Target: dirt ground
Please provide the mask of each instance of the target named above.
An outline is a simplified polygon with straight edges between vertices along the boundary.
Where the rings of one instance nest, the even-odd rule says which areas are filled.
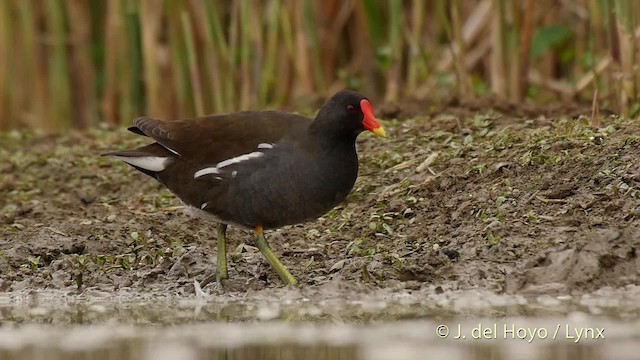
[[[602,128],[595,130],[588,125],[589,109],[574,105],[559,105],[547,108],[517,107],[493,102],[463,105],[453,102],[443,107],[415,102],[400,106],[381,106],[378,113],[384,124],[390,140],[381,140],[364,133],[359,139],[360,177],[346,202],[317,221],[267,232],[267,240],[305,289],[337,282],[359,290],[387,288],[415,290],[430,286],[439,291],[474,288],[512,294],[580,294],[606,287],[615,288],[640,283],[640,161],[638,154],[640,123],[613,116],[603,116]],[[0,134],[0,292],[30,289],[94,290],[109,292],[125,289],[183,294],[193,293],[193,279],[200,280],[215,269],[215,224],[184,215],[179,201],[150,178],[115,160],[98,156],[102,151],[127,148],[147,142],[123,129],[44,137],[20,133]],[[232,228],[228,233],[230,281],[222,290],[214,283],[206,288],[218,291],[241,292],[282,286],[280,280],[254,246],[251,233]]]

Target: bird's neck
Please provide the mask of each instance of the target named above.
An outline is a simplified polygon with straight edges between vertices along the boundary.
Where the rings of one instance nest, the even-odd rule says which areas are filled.
[[[358,133],[345,132],[344,129],[338,129],[334,127],[326,125],[320,122],[313,122],[309,128],[309,135],[316,143],[324,145],[327,148],[333,148],[342,150],[349,149],[355,149],[355,143]]]

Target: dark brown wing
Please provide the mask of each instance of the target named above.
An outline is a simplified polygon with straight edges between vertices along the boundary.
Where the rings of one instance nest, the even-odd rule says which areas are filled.
[[[293,136],[304,133],[313,119],[299,115],[272,111],[247,111],[236,113],[195,118],[184,120],[165,121],[143,117],[136,119],[130,131],[148,136],[172,152],[196,162],[201,161],[208,163],[214,163],[240,155],[254,151],[260,143],[276,143],[286,135]]]
[[[224,193],[228,185],[226,181],[220,181],[214,176],[196,178],[195,173],[201,169],[213,166],[223,161],[267,148],[272,144],[276,144],[286,137],[296,139],[304,137],[312,120],[306,117],[294,114],[271,111],[252,111],[210,116],[183,120],[166,121],[148,118],[138,118],[129,130],[137,134],[147,136],[157,141],[136,149],[110,152],[102,155],[115,156],[142,172],[157,179],[187,204],[200,207],[203,202],[202,197],[205,193],[216,199],[218,193]]]

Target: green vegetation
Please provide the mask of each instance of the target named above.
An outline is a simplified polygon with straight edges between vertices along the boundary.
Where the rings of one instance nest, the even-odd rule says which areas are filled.
[[[591,100],[626,116],[636,116],[640,110],[640,73],[633,68],[638,62],[638,38],[640,34],[640,3],[632,0],[584,0],[544,3],[533,0],[399,1],[348,0],[344,1],[282,0],[180,1],[128,0],[30,1],[0,0],[0,123],[0,130],[24,127],[52,132],[73,128],[90,128],[102,122],[110,125],[127,124],[135,117],[143,114],[167,119],[258,107],[314,107],[315,100],[348,86],[393,103],[403,97],[438,98],[454,95],[463,101],[493,93],[498,99],[519,102],[527,98],[545,103],[551,100]]]

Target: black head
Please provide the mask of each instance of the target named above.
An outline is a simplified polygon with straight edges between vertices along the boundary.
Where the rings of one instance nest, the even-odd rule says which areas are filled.
[[[384,130],[375,118],[373,112],[372,106],[369,100],[361,94],[350,90],[345,90],[337,93],[326,101],[326,102],[319,111],[312,126],[312,131],[331,137],[343,137],[355,139],[362,131],[367,130],[379,136],[385,136]]]

